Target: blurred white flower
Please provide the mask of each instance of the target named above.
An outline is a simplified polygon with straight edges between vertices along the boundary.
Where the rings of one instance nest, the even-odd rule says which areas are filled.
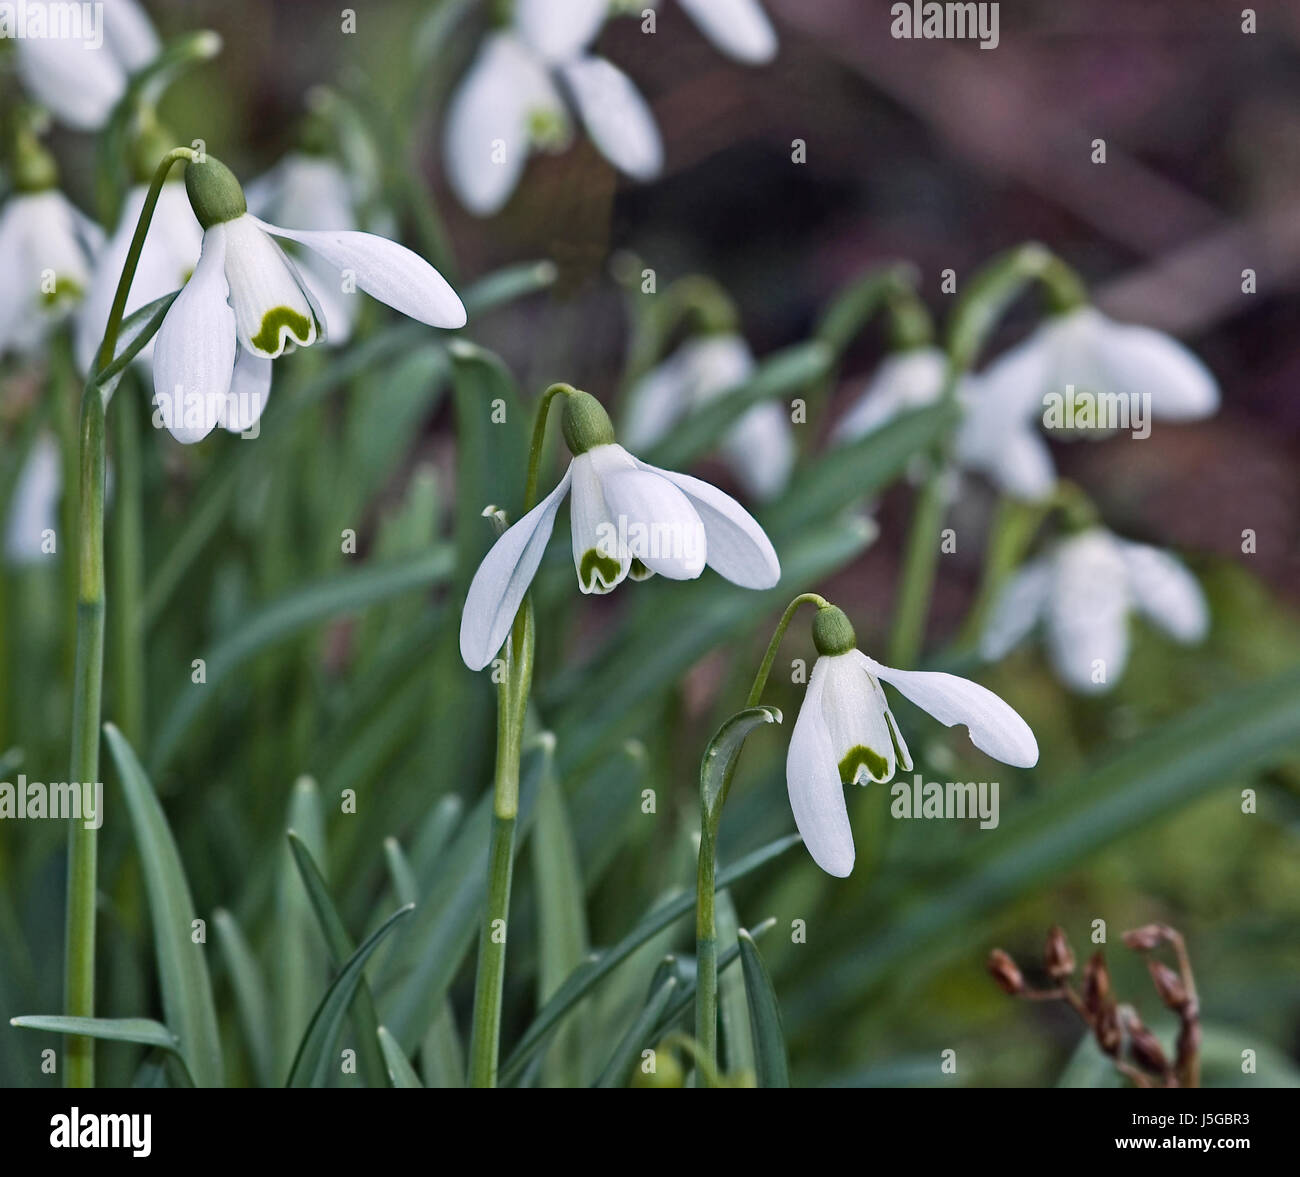
[[[58,120],[80,131],[99,130],[126,91],[131,75],[150,64],[159,53],[159,40],[144,10],[133,0],[103,0],[94,4],[76,5],[35,0],[26,0],[26,10],[45,9],[45,27],[80,34],[14,37],[18,72],[26,90]],[[96,10],[94,20],[65,21],[68,12]]]
[[[709,41],[721,52],[745,64],[754,65],[766,64],[775,58],[779,46],[776,33],[759,0],[678,0],[680,5]]]
[[[409,317],[436,327],[459,328],[467,321],[464,307],[453,289],[431,265],[405,247],[371,234],[347,230],[300,231],[269,224],[247,212],[242,190],[226,166],[210,156],[186,166],[186,186],[197,218],[204,228],[200,260],[193,275],[170,308],[157,335],[154,356],[155,401],[163,424],[181,443],[197,442],[218,425],[236,433],[251,429],[263,411],[271,383],[271,361],[298,346],[310,346],[324,335],[324,317],[313,293],[273,237],[289,239],[320,255],[331,267],[351,273],[357,287]]]
[[[699,336],[685,341],[673,354],[649,372],[630,390],[627,413],[621,432],[630,447],[646,450],[663,439],[679,422],[701,406],[744,383],[754,372],[755,360],[744,338],[726,332]],[[746,491],[756,498],[769,499],[780,493],[788,482],[796,455],[791,423],[781,403],[766,400],[743,413],[724,435],[721,445],[723,455]]]
[[[358,224],[355,188],[338,162],[332,157],[293,151],[266,173],[244,187],[248,206],[255,215],[277,223],[283,222],[314,230],[355,230]],[[301,254],[299,265],[323,312],[328,344],[339,347],[349,339],[357,312],[355,293],[347,291],[341,271],[316,254]]]
[[[129,315],[161,297],[181,288],[196,268],[200,252],[202,233],[191,209],[183,183],[175,179],[162,186],[125,305],[125,315]],[[94,363],[149,185],[138,185],[129,191],[116,230],[95,257],[92,278],[76,319],[76,359],[83,372],[89,372]],[[144,364],[151,364],[155,340],[150,340],[137,356]]]
[[[638,180],[652,179],[662,168],[662,143],[651,111],[631,80],[610,62],[586,52],[608,13],[603,0],[521,0],[515,8],[512,27],[489,34],[451,100],[443,150],[448,178],[462,204],[476,215],[489,216],[500,210],[514,192],[532,149],[559,150],[571,139],[570,119],[560,87],[566,89],[595,146],[615,167]]]
[[[889,682],[903,696],[946,726],[965,725],[975,746],[993,758],[1020,768],[1035,765],[1039,752],[1033,732],[1017,712],[987,688],[948,673],[897,670],[879,664],[856,649],[852,628],[838,608],[819,609],[813,632],[818,654],[793,731],[787,757],[787,789],[796,824],[814,861],[829,874],[845,878],[852,870],[856,854],[842,786],[891,780],[897,768],[910,772],[914,764],[887,701],[880,681]]]
[[[473,671],[487,666],[505,641],[547,545],[560,504],[572,489],[571,521],[573,558],[582,593],[608,593],[630,575],[637,580],[654,573],[676,580],[696,579],[707,565],[740,587],[761,589],[773,587],[781,577],[778,557],[761,527],[736,501],[702,480],[646,465],[611,439],[577,452],[557,487],[499,538],[478,568],[467,593],[460,634],[461,657]]]
[[[1128,658],[1130,613],[1137,611],[1177,641],[1188,645],[1204,639],[1209,627],[1209,610],[1198,582],[1179,560],[1163,550],[1121,539],[1102,527],[1095,527],[1058,542],[1047,554],[1026,564],[1006,585],[994,606],[981,641],[981,655],[988,660],[998,660],[1042,622],[1050,659],[1059,677],[1074,691],[1093,694],[1110,691],[1122,676]]]
[[[60,452],[54,436],[48,432],[41,432],[34,440],[15,484],[9,509],[5,537],[5,552],[10,563],[21,566],[36,563],[49,555],[43,548],[45,531],[57,531],[59,502],[62,488]]]
[[[938,401],[943,389],[948,362],[942,350],[931,345],[892,352],[884,359],[860,396],[836,426],[831,436],[832,442],[841,444],[855,441],[877,430],[901,414],[925,407]]]
[[[102,232],[55,188],[14,194],[0,209],[0,256],[6,269],[0,287],[0,355],[7,351],[28,352],[40,344],[50,328],[62,320],[83,297],[91,278],[91,258],[102,243]]]

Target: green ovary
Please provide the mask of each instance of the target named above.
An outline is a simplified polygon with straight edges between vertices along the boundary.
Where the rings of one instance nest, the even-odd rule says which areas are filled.
[[[883,780],[887,770],[887,761],[876,752],[861,745],[855,745],[841,760],[839,766],[840,777],[843,784],[853,784],[859,768],[865,766],[872,780]]]
[[[589,549],[583,555],[579,572],[580,582],[584,589],[591,591],[595,589],[599,580],[602,586],[607,589],[613,585],[617,579],[620,571],[620,564],[612,558],[601,554],[595,549]]]
[[[282,329],[287,328],[291,336],[299,343],[305,345],[311,341],[311,321],[304,315],[288,307],[280,306],[272,309],[265,314],[259,332],[250,339],[255,348],[264,353],[274,355],[280,348]]]
[[[82,297],[83,291],[82,285],[73,279],[63,276],[56,276],[53,290],[43,292],[41,296],[42,303],[48,311],[66,304],[78,301]]]

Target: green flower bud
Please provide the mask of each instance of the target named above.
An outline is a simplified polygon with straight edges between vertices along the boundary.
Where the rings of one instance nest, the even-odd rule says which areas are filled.
[[[837,607],[828,605],[818,609],[813,624],[813,635],[814,643],[819,655],[833,656],[846,653],[857,647],[855,631],[845,613]]]
[[[567,446],[575,457],[597,446],[613,443],[615,439],[614,429],[607,413],[598,401],[588,393],[576,390],[566,395],[562,423],[562,431]]]
[[[202,227],[206,230],[214,225],[234,220],[246,213],[247,207],[242,188],[232,171],[213,156],[206,155],[202,162],[192,161],[185,167],[185,183],[191,206]]]
[[[58,167],[52,155],[29,128],[23,127],[17,132],[14,153],[14,188],[21,193],[35,193],[57,187],[59,180]]]

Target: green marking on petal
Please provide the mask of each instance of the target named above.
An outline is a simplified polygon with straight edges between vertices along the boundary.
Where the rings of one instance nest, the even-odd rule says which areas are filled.
[[[887,760],[874,751],[861,745],[855,745],[840,762],[839,767],[840,777],[843,784],[853,784],[860,768],[865,766],[872,780],[881,780],[886,776]]]
[[[298,343],[305,345],[312,340],[312,322],[305,316],[289,307],[280,306],[272,309],[265,314],[259,332],[250,339],[254,347],[267,354],[273,354],[280,350],[280,342],[283,329],[287,328],[292,339]]]
[[[891,711],[886,707],[885,716],[890,731],[891,739],[894,747],[897,764],[905,771],[909,771],[913,768],[913,764]]]
[[[648,580],[655,573],[649,568],[638,558],[632,557],[629,570],[629,578],[637,582]]]
[[[54,290],[42,292],[41,297],[42,304],[49,310],[65,304],[79,301],[84,293],[82,285],[69,277],[55,276]]]
[[[579,570],[579,582],[586,591],[607,591],[616,583],[620,570],[620,563],[611,557],[602,554],[595,549],[589,549],[584,553]]]

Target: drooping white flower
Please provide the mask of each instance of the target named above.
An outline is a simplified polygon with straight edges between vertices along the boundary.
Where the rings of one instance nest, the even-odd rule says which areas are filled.
[[[0,255],[6,268],[0,286],[0,355],[7,351],[28,352],[37,346],[53,326],[62,320],[83,297],[91,278],[91,258],[102,243],[102,232],[58,190],[52,187],[14,194],[0,209]]]
[[[586,51],[606,16],[606,4],[592,0],[524,0],[515,7],[513,25],[488,36],[452,98],[443,150],[448,178],[460,201],[474,214],[486,217],[499,211],[514,192],[532,149],[560,150],[571,140],[570,120],[562,89],[566,91],[597,148],[618,169],[638,180],[652,179],[662,168],[662,143],[651,111],[628,76],[609,62]]]
[[[829,874],[845,878],[853,868],[855,853],[843,788],[847,784],[890,781],[898,767],[909,772],[913,766],[909,751],[887,702],[881,683],[888,682],[903,696],[946,726],[965,725],[975,746],[993,758],[1017,767],[1032,767],[1038,760],[1038,746],[1032,731],[1018,713],[989,689],[948,673],[907,671],[886,667],[858,651],[852,627],[842,612],[832,606],[820,608],[813,628],[818,655],[792,735],[787,757],[787,788],[796,824],[814,861]]]
[[[274,223],[287,223],[310,230],[355,230],[358,224],[354,189],[339,162],[328,156],[295,151],[286,156],[269,171],[244,187],[248,205],[253,214]],[[328,344],[339,347],[349,339],[357,312],[355,292],[347,288],[340,270],[315,253],[300,254],[298,263],[323,313]]]
[[[981,640],[981,655],[989,661],[1000,658],[1041,624],[1053,667],[1064,682],[1078,692],[1094,694],[1111,690],[1122,676],[1128,657],[1130,616],[1135,610],[1181,644],[1202,641],[1209,628],[1209,610],[1198,582],[1179,560],[1163,550],[1121,539],[1102,527],[1093,527],[1057,543],[1047,554],[1026,564],[1007,584],[995,604]]]
[[[1032,502],[1048,497],[1055,483],[1055,468],[1040,429],[1044,426],[1045,403],[1050,396],[1061,402],[1080,396],[1119,398],[1151,418],[1179,422],[1195,420],[1215,413],[1221,396],[1214,376],[1190,350],[1167,334],[1144,326],[1118,323],[1086,304],[1048,319],[1020,344],[1006,352],[968,384],[970,399],[957,446],[967,467],[979,470],[1009,493]]]
[[[134,0],[108,0],[92,5],[57,3],[52,0],[27,0],[24,7],[29,25],[42,9],[45,36],[25,35],[14,39],[18,72],[26,90],[57,119],[75,129],[89,131],[100,129],[126,91],[131,75],[150,64],[159,53],[159,42],[147,15]]]
[[[202,232],[194,216],[182,182],[173,179],[162,186],[125,305],[126,316],[157,299],[181,288],[192,274],[199,260]],[[102,250],[96,255],[89,287],[77,314],[75,343],[77,362],[85,373],[94,364],[147,191],[148,185],[137,185],[128,192],[118,225]],[[137,357],[146,364],[151,363],[155,341],[151,339]]]
[[[580,589],[585,593],[608,593],[630,575],[637,580],[654,573],[676,580],[695,579],[706,565],[742,588],[772,588],[781,577],[778,558],[762,528],[736,501],[702,480],[647,465],[616,443],[608,417],[595,399],[581,392],[566,398],[564,434],[573,458],[558,486],[500,537],[479,566],[468,591],[459,635],[462,658],[472,671],[487,667],[504,642],[541,560],[561,504],[571,490],[572,551]]]
[[[942,393],[948,366],[947,358],[941,349],[930,345],[892,352],[884,359],[860,396],[837,425],[832,434],[832,442],[847,443],[860,439],[884,426],[901,414],[928,406],[938,401]]]
[[[725,332],[694,337],[681,345],[673,354],[645,375],[630,391],[627,415],[622,432],[629,447],[642,450],[662,440],[680,420],[710,401],[744,383],[754,372],[755,360],[745,340],[737,334]],[[790,420],[780,404],[769,400],[746,410],[727,431],[720,444],[725,458],[748,494],[768,500],[784,490],[797,457]]]
[[[154,359],[155,400],[162,423],[181,443],[197,442],[218,425],[238,433],[252,428],[264,409],[271,378],[271,361],[294,348],[314,344],[324,335],[324,316],[313,292],[273,238],[283,237],[319,254],[332,268],[351,271],[357,287],[407,316],[436,327],[454,329],[465,325],[465,309],[452,288],[433,267],[405,247],[372,234],[342,230],[304,231],[272,225],[248,214],[240,185],[224,165],[210,156],[186,166],[186,188],[203,233],[200,263],[167,314],[157,335]]]
[[[721,52],[745,64],[754,65],[766,64],[775,58],[779,46],[776,33],[759,0],[678,0],[681,6],[708,40]]]
[[[15,484],[9,510],[5,534],[5,553],[10,563],[21,566],[35,563],[48,555],[44,545],[45,532],[58,530],[58,504],[62,493],[61,458],[57,441],[51,432],[41,432],[34,440]]]

